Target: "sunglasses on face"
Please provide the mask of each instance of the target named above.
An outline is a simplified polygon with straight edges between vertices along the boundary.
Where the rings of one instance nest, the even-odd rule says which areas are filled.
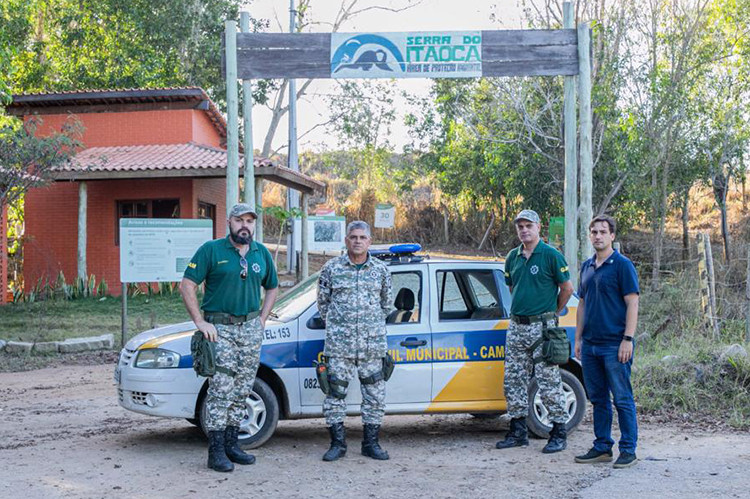
[[[243,281],[247,278],[248,272],[248,265],[247,261],[244,256],[240,256],[240,264],[241,266],[240,277]]]

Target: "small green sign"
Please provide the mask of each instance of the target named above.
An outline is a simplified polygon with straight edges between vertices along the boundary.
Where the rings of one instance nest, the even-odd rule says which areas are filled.
[[[564,244],[565,224],[565,217],[551,217],[549,225],[549,244],[557,248],[558,250],[563,251]]]

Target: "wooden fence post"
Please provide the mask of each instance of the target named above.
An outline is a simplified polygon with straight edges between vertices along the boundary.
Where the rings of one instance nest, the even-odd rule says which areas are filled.
[[[711,325],[710,295],[710,288],[708,278],[708,272],[706,256],[706,247],[703,233],[697,233],[698,266],[700,290],[701,310],[702,316],[706,325]]]
[[[699,241],[698,247],[699,253],[699,270],[701,277],[701,298],[702,308],[704,315],[708,320],[708,324],[715,339],[718,339],[719,333],[716,298],[715,275],[712,254],[712,249],[709,235],[705,233],[701,233],[698,237]]]

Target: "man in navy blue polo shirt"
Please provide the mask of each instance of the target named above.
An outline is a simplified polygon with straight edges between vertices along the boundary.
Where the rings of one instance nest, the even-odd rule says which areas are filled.
[[[615,237],[615,221],[612,217],[601,215],[594,218],[589,225],[589,236],[596,253],[582,264],[580,274],[579,301],[575,342],[575,354],[582,362],[584,380],[593,408],[595,438],[593,447],[586,454],[574,457],[577,463],[608,462],[612,460],[614,442],[611,435],[612,415],[612,401],[616,407],[621,435],[619,443],[620,454],[613,468],[626,468],[636,464],[637,423],[635,406],[630,378],[633,355],[633,339],[637,322],[639,298],[638,278],[633,262],[613,249],[612,243]]]

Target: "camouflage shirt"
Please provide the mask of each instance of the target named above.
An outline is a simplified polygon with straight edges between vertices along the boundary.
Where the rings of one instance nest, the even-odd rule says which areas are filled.
[[[370,256],[360,269],[349,260],[348,253],[328,261],[321,270],[318,287],[317,304],[321,316],[326,322],[325,356],[362,359],[385,356],[387,348],[385,319],[390,309],[392,300],[392,287],[391,276],[385,264]]]

